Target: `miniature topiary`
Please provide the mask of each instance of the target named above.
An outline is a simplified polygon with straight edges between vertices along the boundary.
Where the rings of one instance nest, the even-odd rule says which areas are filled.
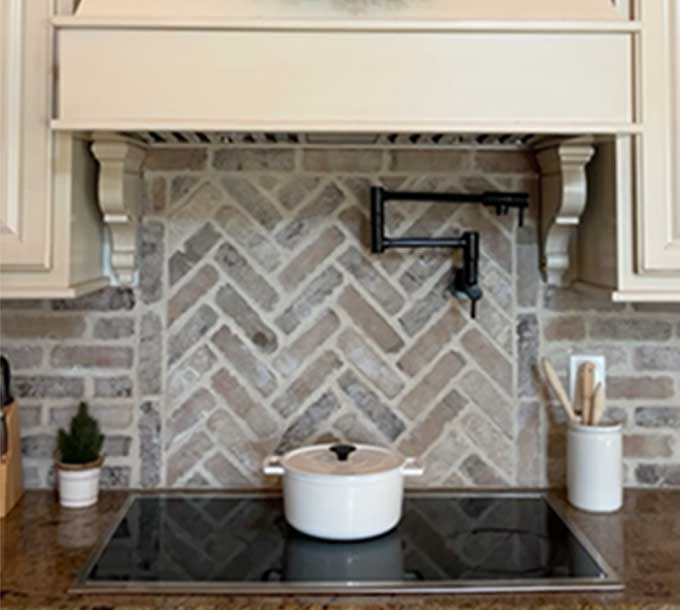
[[[85,464],[93,462],[99,458],[104,439],[100,431],[98,421],[89,415],[87,403],[81,402],[78,409],[78,413],[71,419],[69,433],[60,428],[58,435],[58,443],[61,462],[65,464]]]

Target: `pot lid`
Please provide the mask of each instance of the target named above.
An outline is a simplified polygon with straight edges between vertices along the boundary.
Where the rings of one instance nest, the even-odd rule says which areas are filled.
[[[307,447],[292,451],[283,456],[281,462],[286,470],[307,474],[342,476],[356,476],[377,474],[393,470],[402,466],[404,461],[401,456],[387,449],[368,445],[338,444],[326,444]]]

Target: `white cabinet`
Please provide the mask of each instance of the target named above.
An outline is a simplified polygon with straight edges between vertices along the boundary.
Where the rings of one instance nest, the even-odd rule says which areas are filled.
[[[0,100],[0,141],[2,149],[0,168],[0,214],[1,232],[0,251],[3,268],[9,264],[17,269],[44,271],[50,267],[52,254],[49,245],[47,228],[50,220],[48,205],[49,193],[50,132],[43,127],[50,101],[49,65],[45,60],[49,55],[49,31],[41,17],[41,2],[28,3],[7,1],[0,8],[1,53],[0,70],[2,86]],[[21,205],[26,198],[34,202],[32,206]],[[34,40],[29,49],[27,39]],[[39,63],[41,69],[36,69],[34,62]]]
[[[633,136],[619,136],[612,142],[596,143],[594,157],[588,168],[588,205],[582,217],[578,233],[579,264],[576,276],[586,285],[606,288],[613,291],[614,300],[637,302],[680,302],[680,0],[637,0],[633,4],[634,16],[641,21],[642,29],[635,53],[637,81],[636,93],[638,118],[643,126],[641,133]]]
[[[617,144],[618,162],[620,167],[618,209],[618,243],[619,281],[615,299],[623,301],[680,301],[680,0],[637,0],[635,8],[643,26],[637,57],[640,80],[640,114],[645,130],[630,143],[623,139]],[[626,175],[632,175],[632,183],[626,182]],[[629,163],[633,170],[625,172]]]
[[[89,152],[89,143],[70,134],[56,134],[48,128],[52,112],[54,69],[53,59],[52,0],[1,0],[0,9],[0,298],[27,298],[70,297],[109,284],[102,270],[102,223],[96,200],[96,165]]]
[[[661,2],[638,2],[642,24],[640,68],[642,96],[640,109],[645,129],[638,142],[639,196],[641,203],[638,215],[639,229],[639,249],[637,253],[640,274],[675,271],[680,274],[680,0],[668,0]]]

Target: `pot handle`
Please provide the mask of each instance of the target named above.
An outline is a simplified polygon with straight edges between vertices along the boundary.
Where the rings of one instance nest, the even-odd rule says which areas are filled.
[[[401,469],[402,475],[406,477],[415,476],[420,476],[424,474],[424,467],[414,458],[406,458],[403,464]]]
[[[275,455],[266,457],[263,463],[263,470],[264,474],[271,476],[281,476],[284,474],[285,470],[280,462],[280,457]]]

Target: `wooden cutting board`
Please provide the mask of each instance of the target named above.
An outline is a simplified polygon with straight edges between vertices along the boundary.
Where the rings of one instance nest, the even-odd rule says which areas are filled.
[[[20,499],[24,493],[22,463],[21,438],[19,416],[19,406],[16,401],[3,408],[8,434],[8,449],[6,454],[0,458],[0,517],[7,515]]]

